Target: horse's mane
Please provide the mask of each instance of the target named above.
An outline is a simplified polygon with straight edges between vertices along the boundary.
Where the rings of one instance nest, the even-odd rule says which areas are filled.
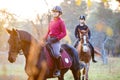
[[[22,30],[17,30],[18,34],[20,35],[20,39],[23,41],[30,42],[33,40],[37,41],[31,34],[26,31]]]

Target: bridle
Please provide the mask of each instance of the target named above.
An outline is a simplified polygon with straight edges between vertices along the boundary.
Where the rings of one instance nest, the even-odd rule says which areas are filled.
[[[82,30],[78,29],[79,34],[80,38],[80,40],[84,39],[84,36],[86,36],[86,41],[88,38],[88,29],[86,30]]]
[[[21,44],[22,40],[21,40],[19,31],[17,30],[16,30],[18,41],[19,46],[18,44],[18,46],[20,47],[15,50],[13,49],[8,52],[11,53],[16,53],[16,52],[21,55],[23,55],[21,53],[22,49],[21,48]],[[14,45],[13,43],[12,45]]]
[[[88,50],[88,29],[86,30],[80,30],[79,28],[78,32],[79,30],[80,39],[84,53],[85,52],[89,51]]]
[[[16,30],[18,37],[19,43],[21,44],[22,41],[20,37],[20,34],[18,30]],[[18,54],[23,55],[22,50],[22,49],[19,50],[18,53]],[[21,45],[20,44],[20,48],[21,48]]]

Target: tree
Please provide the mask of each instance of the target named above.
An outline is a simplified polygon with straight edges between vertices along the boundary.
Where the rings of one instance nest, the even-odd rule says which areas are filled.
[[[10,27],[14,25],[16,21],[15,16],[12,14],[8,12],[6,11],[8,10],[2,9],[4,10],[0,10],[0,17],[1,15],[0,22],[0,49],[5,49],[6,45],[5,42],[6,44],[7,40],[6,38],[7,38],[6,34],[7,36],[5,29],[5,27]]]

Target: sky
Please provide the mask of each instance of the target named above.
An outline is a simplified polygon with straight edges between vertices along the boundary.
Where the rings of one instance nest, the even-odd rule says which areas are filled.
[[[3,9],[5,9],[9,12],[14,14],[20,18],[23,19],[28,19],[33,20],[36,16],[36,14],[42,15],[44,13],[48,12],[48,9],[50,9],[54,6],[57,5],[61,5],[59,4],[65,0],[0,0],[0,10]],[[119,4],[114,0],[110,0],[112,1],[108,3],[112,6],[109,7],[114,10],[116,9]],[[92,0],[90,1],[95,1],[99,2],[102,0]]]
[[[50,10],[53,6],[57,5],[61,5],[59,4],[64,0],[0,0],[0,10],[3,9],[5,9],[9,12],[14,14],[23,19],[33,19],[36,15],[37,14],[41,15],[42,14],[47,12],[49,8]]]

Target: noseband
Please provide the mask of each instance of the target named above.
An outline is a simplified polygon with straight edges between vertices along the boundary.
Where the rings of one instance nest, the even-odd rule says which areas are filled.
[[[22,40],[21,40],[19,31],[17,30],[16,30],[18,37],[19,43],[21,44]],[[22,50],[20,49],[18,52],[18,54],[23,55]],[[20,46],[21,49],[21,45]]]

